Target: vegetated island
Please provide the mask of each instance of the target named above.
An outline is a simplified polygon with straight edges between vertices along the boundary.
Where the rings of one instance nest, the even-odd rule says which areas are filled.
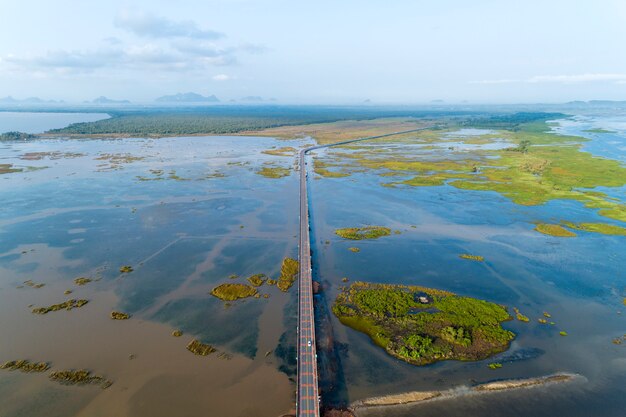
[[[380,237],[387,236],[391,235],[391,229],[387,227],[377,226],[366,226],[364,227],[342,228],[335,230],[335,234],[345,239],[355,240],[372,239],[376,239]]]
[[[511,332],[502,328],[501,323],[512,319],[505,307],[491,302],[456,295],[450,292],[417,286],[396,285],[355,282],[339,294],[333,306],[333,312],[343,324],[368,335],[374,343],[386,350],[390,355],[416,365],[424,365],[438,361],[451,359],[469,361],[485,359],[508,348],[515,335]]]

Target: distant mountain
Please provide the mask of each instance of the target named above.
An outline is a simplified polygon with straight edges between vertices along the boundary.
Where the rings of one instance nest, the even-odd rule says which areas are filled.
[[[100,96],[92,101],[91,103],[96,104],[130,104],[130,100],[118,100],[110,99],[104,96]]]
[[[262,97],[258,96],[247,96],[242,98],[241,97],[241,101],[254,102],[261,102],[265,100]]]
[[[202,103],[219,102],[219,99],[215,95],[207,96],[203,96],[199,94],[191,92],[186,93],[180,93],[173,95],[168,95],[160,97],[155,100],[156,102],[167,103]]]
[[[8,97],[0,98],[0,103],[16,103],[19,101],[10,96],[6,96]]]
[[[0,104],[16,104],[20,103],[29,104],[38,104],[55,103],[59,103],[54,100],[44,100],[40,98],[36,97],[30,97],[22,100],[13,98],[12,96],[8,96],[0,99]]]

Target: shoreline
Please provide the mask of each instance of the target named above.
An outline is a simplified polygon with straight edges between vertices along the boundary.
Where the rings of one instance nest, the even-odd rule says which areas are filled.
[[[356,414],[359,409],[364,409],[405,405],[422,403],[437,400],[449,400],[470,395],[482,394],[490,392],[496,392],[517,390],[523,388],[529,388],[571,382],[575,380],[584,378],[581,374],[560,373],[540,377],[521,379],[498,380],[459,389],[463,387],[457,387],[439,391],[414,391],[368,398],[355,401],[350,405],[350,409]]]

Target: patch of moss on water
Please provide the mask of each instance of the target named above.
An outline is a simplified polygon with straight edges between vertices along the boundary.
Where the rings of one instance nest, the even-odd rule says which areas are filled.
[[[347,248],[352,252],[356,253],[360,252],[360,249],[356,247],[349,247],[351,248]]]
[[[462,254],[458,256],[463,259],[477,261],[481,262],[484,261],[484,257],[483,256],[467,254]]]
[[[102,389],[106,389],[112,385],[112,381],[98,375],[93,375],[90,371],[82,369],[84,370],[73,370],[55,371],[51,372],[49,376],[50,380],[66,385],[99,385]]]
[[[76,308],[79,308],[87,304],[90,300],[80,299],[81,300],[75,299],[71,299],[64,302],[46,307],[40,307],[32,309],[32,313],[37,314],[42,314],[40,315],[46,314],[53,311],[65,310],[69,311]]]
[[[130,318],[130,315],[126,313],[116,311],[112,311],[110,314],[111,319],[116,320],[126,320]]]
[[[314,159],[313,163],[314,167],[314,172],[319,175],[328,178],[337,178],[346,177],[350,175],[349,173],[337,171],[332,171],[328,169],[331,165],[319,159]]]
[[[576,223],[565,221],[562,223],[567,227],[574,230],[587,232],[598,233],[606,235],[611,235],[626,236],[626,228],[620,226],[603,223]]]
[[[125,266],[120,267],[119,271],[121,272],[119,273],[128,273],[133,272],[133,267],[129,265],[125,265]]]
[[[281,269],[281,274],[278,280],[276,285],[281,291],[286,292],[289,290],[295,281],[299,272],[299,262],[292,258],[284,258],[282,262]]]
[[[263,285],[266,281],[267,280],[267,276],[266,275],[261,273],[262,274],[255,274],[247,278],[248,282],[255,287],[259,287]]]
[[[266,284],[272,286],[277,284],[278,282],[278,281],[274,279],[268,278],[266,282]]]
[[[26,280],[28,281],[24,281],[24,285],[25,285],[32,288],[38,289],[43,287],[46,285],[43,283],[36,283],[31,280]]]
[[[556,224],[546,224],[540,223],[535,226],[534,230],[547,235],[558,237],[575,237],[576,234],[566,229],[560,225]]]
[[[256,173],[267,178],[277,179],[289,176],[291,173],[291,169],[287,168],[279,167],[272,167],[266,166],[268,167],[263,167]]]
[[[364,226],[366,227],[342,228],[335,230],[335,234],[345,239],[356,240],[372,239],[376,239],[385,236],[389,236],[391,233],[391,229],[387,227],[377,226]]]
[[[516,307],[513,308],[513,309],[516,315],[517,320],[520,321],[525,322],[529,322],[530,320],[528,317],[521,313],[519,309]]]
[[[201,343],[198,339],[194,339],[186,346],[187,350],[188,350],[196,355],[203,356],[207,356],[216,351],[216,349],[212,345]]]
[[[566,336],[569,334],[565,331],[560,331],[559,334],[561,336]]]
[[[76,285],[82,286],[87,284],[88,283],[92,282],[92,279],[85,277],[79,277],[73,280]]]
[[[220,285],[216,287],[211,291],[211,295],[225,301],[233,301],[239,299],[251,297],[258,293],[256,288],[250,285],[235,283],[226,283]]]
[[[262,151],[261,153],[269,155],[278,156],[293,156],[297,150],[295,148],[291,147],[282,147],[278,148],[275,148]]]
[[[175,330],[172,332],[172,336],[175,337],[181,337],[183,335],[183,331],[179,330]]]
[[[490,369],[494,369],[493,370],[502,368],[503,365],[500,363],[495,362],[493,363],[489,363],[488,366]]]
[[[25,373],[38,372],[43,372],[47,371],[50,367],[47,362],[31,362],[27,360],[17,360],[15,361],[9,361],[4,363],[0,365],[0,369],[12,371],[18,370]]]
[[[386,350],[390,355],[416,365],[423,365],[443,360],[482,360],[507,349],[515,334],[502,328],[500,323],[512,319],[505,307],[491,302],[456,295],[450,292],[418,286],[396,285],[355,282],[340,292],[332,308],[334,313],[343,324],[368,335],[374,343]]]

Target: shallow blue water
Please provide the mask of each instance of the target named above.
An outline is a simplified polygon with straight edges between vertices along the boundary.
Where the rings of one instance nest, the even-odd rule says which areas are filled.
[[[52,129],[62,128],[74,123],[91,122],[111,117],[105,113],[65,113],[25,112],[10,112],[0,111],[0,133],[11,131],[16,131],[33,134],[38,133],[42,133]]]

